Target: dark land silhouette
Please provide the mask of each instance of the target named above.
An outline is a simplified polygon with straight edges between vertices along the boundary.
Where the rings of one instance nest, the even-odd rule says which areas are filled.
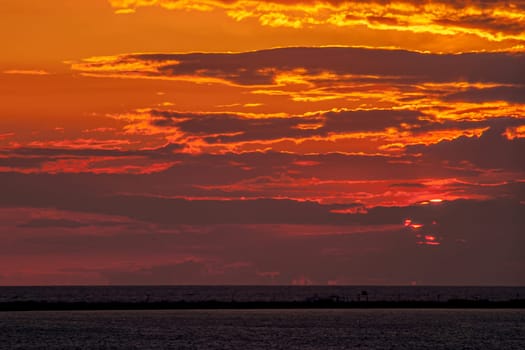
[[[445,308],[456,309],[461,308],[470,309],[525,308],[525,299],[516,299],[501,301],[466,299],[451,299],[444,301],[368,301],[365,300],[355,301],[340,300],[336,298],[322,299],[298,301],[219,301],[215,300],[203,301],[162,301],[120,302],[116,301],[106,302],[58,302],[36,301],[17,301],[0,303],[0,311],[61,311],[84,310],[166,310],[232,309],[336,309],[411,308]]]

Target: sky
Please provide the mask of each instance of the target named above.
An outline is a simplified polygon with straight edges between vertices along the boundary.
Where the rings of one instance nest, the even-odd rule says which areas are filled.
[[[398,1],[304,0],[0,0],[0,158],[0,285],[512,285],[525,286],[525,1],[471,0],[402,0]]]

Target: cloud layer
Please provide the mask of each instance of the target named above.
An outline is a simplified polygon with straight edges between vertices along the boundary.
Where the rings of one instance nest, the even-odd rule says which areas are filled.
[[[51,0],[34,7],[21,0],[5,7],[10,16],[0,23],[10,30],[9,51],[0,63],[0,260],[0,284],[429,284],[524,284],[523,226],[525,195],[525,93],[525,61],[522,18],[525,10],[523,2],[489,1],[259,1],[243,0],[221,1],[133,1],[79,0],[71,9],[61,0]],[[43,32],[11,31],[13,26],[30,21]],[[55,43],[40,38],[58,38]]]
[[[130,13],[141,7],[159,6],[169,10],[188,11],[213,11],[220,10],[236,21],[257,20],[262,26],[301,28],[319,26],[329,26],[350,27],[365,26],[371,29],[382,30],[405,31],[452,36],[460,34],[470,34],[494,41],[510,40],[521,42],[525,39],[524,27],[521,20],[525,11],[525,4],[521,1],[452,1],[444,0],[422,1],[364,1],[333,0],[319,1],[315,0],[297,1],[286,1],[282,0],[266,1],[238,0],[234,1],[202,0],[165,0],[149,1],[108,0],[118,13]]]

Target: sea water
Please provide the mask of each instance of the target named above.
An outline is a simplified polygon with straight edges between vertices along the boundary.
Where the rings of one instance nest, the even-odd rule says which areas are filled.
[[[431,309],[357,310],[338,310],[181,310],[147,311],[17,312],[0,312],[0,348],[5,349],[262,349],[460,349],[513,349],[520,350],[525,349],[525,310],[441,310]]]
[[[372,310],[358,309],[308,310],[177,310],[155,311],[80,311],[0,312],[0,349],[270,349],[496,349],[525,349],[525,310],[499,309],[484,310],[474,309],[377,309]],[[481,299],[497,301],[524,298],[524,287],[387,287],[365,286],[268,286],[217,286],[213,287],[195,286],[145,286],[129,287],[107,286],[103,287],[0,287],[0,302],[35,301],[66,302],[79,302],[203,301],[209,300],[230,301],[298,301],[336,297],[354,300],[365,297],[371,300],[418,300]]]

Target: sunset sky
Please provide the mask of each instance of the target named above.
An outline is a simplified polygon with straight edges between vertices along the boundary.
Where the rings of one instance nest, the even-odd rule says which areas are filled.
[[[2,0],[0,8],[0,265],[0,285],[154,284],[525,285],[525,1],[471,0],[348,1],[344,0]]]

